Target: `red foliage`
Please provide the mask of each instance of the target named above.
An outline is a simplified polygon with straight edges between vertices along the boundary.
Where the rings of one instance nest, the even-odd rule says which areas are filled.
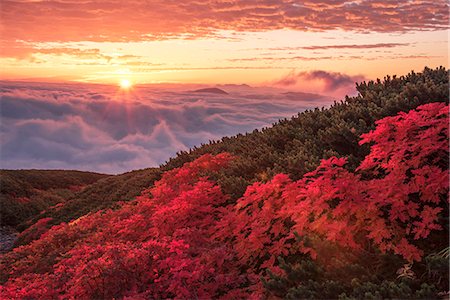
[[[107,210],[85,216],[68,224],[62,224],[53,227],[30,245],[20,247],[2,257],[0,273],[7,282],[0,290],[3,298],[160,298],[237,298],[260,297],[264,294],[258,278],[268,269],[277,272],[277,257],[307,252],[320,259],[322,243],[331,243],[357,252],[370,244],[383,252],[392,251],[409,260],[421,260],[422,252],[417,241],[428,237],[432,231],[441,229],[439,218],[447,202],[448,186],[448,107],[441,104],[428,104],[406,114],[380,120],[375,130],[362,136],[362,143],[373,143],[370,153],[355,173],[345,169],[346,159],[334,157],[323,161],[317,169],[294,182],[286,175],[278,174],[268,183],[256,183],[248,188],[244,196],[235,203],[226,205],[230,200],[207,175],[227,166],[232,157],[228,154],[206,155],[177,169],[165,173],[161,180],[131,203],[125,203],[118,211]]]
[[[32,241],[39,239],[41,235],[48,231],[49,224],[53,219],[49,217],[40,219],[34,224],[19,234],[17,238],[21,240],[23,244],[27,244],[31,242]]]
[[[240,287],[245,288],[249,281],[246,275],[239,274],[232,248],[213,240],[212,235],[221,216],[221,206],[227,199],[218,186],[203,176],[207,172],[214,172],[226,166],[231,157],[228,153],[215,156],[206,155],[180,168],[166,173],[154,188],[144,192],[135,202],[124,205],[120,210],[98,212],[66,224],[53,227],[38,240],[28,246],[20,247],[3,257],[2,270],[5,275],[11,277],[2,292],[6,297],[17,298],[50,298],[56,295],[72,298],[110,298],[139,295],[145,298],[209,298],[219,295],[225,296],[229,291],[233,291],[233,295],[238,296]],[[35,283],[30,285],[25,282],[31,278],[31,274],[40,274],[31,279]]]
[[[440,230],[439,215],[448,199],[449,178],[448,173],[448,136],[449,132],[448,123],[448,106],[442,103],[432,103],[421,106],[417,109],[378,121],[376,130],[362,136],[361,144],[373,142],[370,153],[361,164],[358,170],[364,174],[370,174],[374,179],[364,181],[366,197],[370,203],[370,208],[380,212],[377,223],[384,217],[390,236],[384,236],[378,244],[383,249],[390,249],[410,260],[420,260],[422,251],[415,246],[412,241],[427,237],[431,230]]]
[[[346,158],[331,158],[323,161],[315,171],[307,174],[297,182],[292,182],[286,175],[278,175],[266,184],[257,183],[247,189],[246,193],[232,209],[233,213],[223,222],[233,229],[235,246],[240,254],[239,258],[261,268],[273,267],[277,255],[298,252],[309,253],[315,258],[320,243],[314,243],[319,236],[319,241],[327,240],[352,249],[361,249],[370,242],[384,252],[391,251],[403,256],[407,260],[421,260],[422,251],[415,245],[415,240],[426,238],[432,230],[440,230],[439,215],[447,201],[448,187],[448,107],[440,103],[422,105],[415,111],[394,117],[386,118],[377,122],[377,129],[363,136],[361,143],[374,142],[370,153],[361,164],[356,174],[344,169]],[[300,241],[295,237],[294,232],[301,236]]]
[[[229,207],[228,213],[219,225],[217,232],[217,237],[225,243],[233,243],[238,254],[238,258],[243,265],[247,265],[257,272],[261,269],[273,266],[276,258],[280,255],[287,255],[289,246],[286,243],[291,236],[290,228],[285,226],[283,217],[279,217],[279,212],[286,204],[285,197],[282,197],[282,193],[293,185],[287,175],[281,174],[274,177],[272,181],[266,184],[256,183],[248,188],[245,194],[236,204]]]

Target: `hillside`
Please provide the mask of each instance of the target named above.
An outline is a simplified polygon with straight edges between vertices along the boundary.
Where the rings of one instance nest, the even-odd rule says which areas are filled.
[[[401,298],[434,299],[443,297],[448,291],[449,226],[448,203],[448,124],[449,74],[445,68],[426,69],[422,72],[357,84],[358,96],[350,97],[329,107],[304,112],[259,131],[225,138],[180,153],[159,168],[145,169],[114,176],[96,175],[81,189],[73,191],[57,204],[21,223],[18,228],[23,230],[16,245],[25,245],[0,256],[0,292],[6,298],[154,298],[158,299],[175,298],[199,299],[220,298],[315,298],[370,299]],[[79,178],[63,180],[57,185],[49,184],[57,178],[50,176],[30,185],[30,190],[51,191],[70,188]],[[19,175],[10,181],[19,185]],[[35,180],[30,176],[24,182]]]
[[[29,218],[40,213],[40,212],[49,207],[65,201],[77,191],[88,185],[93,183],[102,178],[109,177],[107,175],[89,172],[54,170],[0,170],[0,205],[1,209],[0,220],[0,226],[15,226]]]
[[[141,193],[143,189],[151,185],[160,178],[161,174],[160,170],[156,168],[150,168],[148,169],[138,170],[118,175],[105,177],[87,186],[83,189],[74,193],[65,199],[64,203],[56,207],[51,207],[32,217],[18,226],[18,230],[24,230],[41,219],[46,218],[52,218],[48,225],[55,225],[64,222],[68,222],[89,213],[114,206],[118,201],[128,201],[133,199]],[[19,238],[17,245],[24,243],[30,239],[26,234],[22,234]]]

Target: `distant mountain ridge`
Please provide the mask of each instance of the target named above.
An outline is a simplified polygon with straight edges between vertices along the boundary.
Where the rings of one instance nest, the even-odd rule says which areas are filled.
[[[203,89],[198,89],[191,92],[198,93],[205,93],[218,94],[226,95],[230,94],[221,89],[217,88],[201,88]]]

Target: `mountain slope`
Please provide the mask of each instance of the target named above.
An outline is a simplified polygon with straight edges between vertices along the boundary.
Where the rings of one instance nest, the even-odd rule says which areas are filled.
[[[276,173],[287,173],[294,179],[299,179],[306,173],[314,170],[320,163],[321,159],[333,156],[348,157],[347,169],[355,169],[369,152],[369,146],[358,146],[360,135],[373,129],[376,120],[415,108],[422,104],[437,101],[448,102],[449,92],[448,73],[445,68],[430,69],[426,67],[422,73],[412,73],[399,77],[387,77],[383,80],[365,82],[357,85],[358,96],[350,97],[326,109],[317,109],[301,113],[291,119],[282,120],[271,127],[245,134],[223,138],[179,154],[158,169],[149,169],[110,177],[71,197],[66,207],[50,208],[43,214],[36,217],[28,224],[24,225],[21,230],[42,218],[52,218],[51,224],[73,220],[88,212],[93,212],[112,205],[117,201],[130,201],[145,188],[150,187],[162,172],[172,170],[205,154],[216,154],[227,152],[235,156],[229,167],[211,175],[222,187],[223,192],[235,200],[243,195],[247,187],[254,182],[270,180]],[[127,185],[131,187],[127,193]],[[126,181],[126,186],[121,186]]]
[[[1,209],[0,220],[0,226],[14,226],[47,208],[58,203],[63,202],[77,190],[79,190],[85,186],[93,183],[102,178],[108,177],[108,175],[89,172],[54,170],[0,170],[0,205]]]
[[[161,171],[157,168],[148,168],[150,169],[137,170],[118,175],[103,178],[68,197],[62,206],[50,208],[19,226],[19,229],[23,229],[43,218],[51,218],[54,220],[48,224],[55,225],[64,222],[68,222],[78,218],[88,213],[111,207],[116,203],[120,201],[128,201],[133,199],[140,194],[142,190],[152,185],[155,181],[159,179],[161,175]]]

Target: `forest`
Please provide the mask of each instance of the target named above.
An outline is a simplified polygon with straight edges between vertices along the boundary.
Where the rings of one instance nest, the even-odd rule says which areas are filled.
[[[201,145],[178,155],[159,167],[139,170],[113,176],[92,173],[61,171],[1,171],[2,226],[12,226],[20,232],[13,250],[0,255],[0,297],[7,299],[118,299],[249,299],[445,299],[449,290],[449,138],[449,71],[441,67],[357,84],[358,96],[346,98],[330,107],[306,111],[266,128]]]

